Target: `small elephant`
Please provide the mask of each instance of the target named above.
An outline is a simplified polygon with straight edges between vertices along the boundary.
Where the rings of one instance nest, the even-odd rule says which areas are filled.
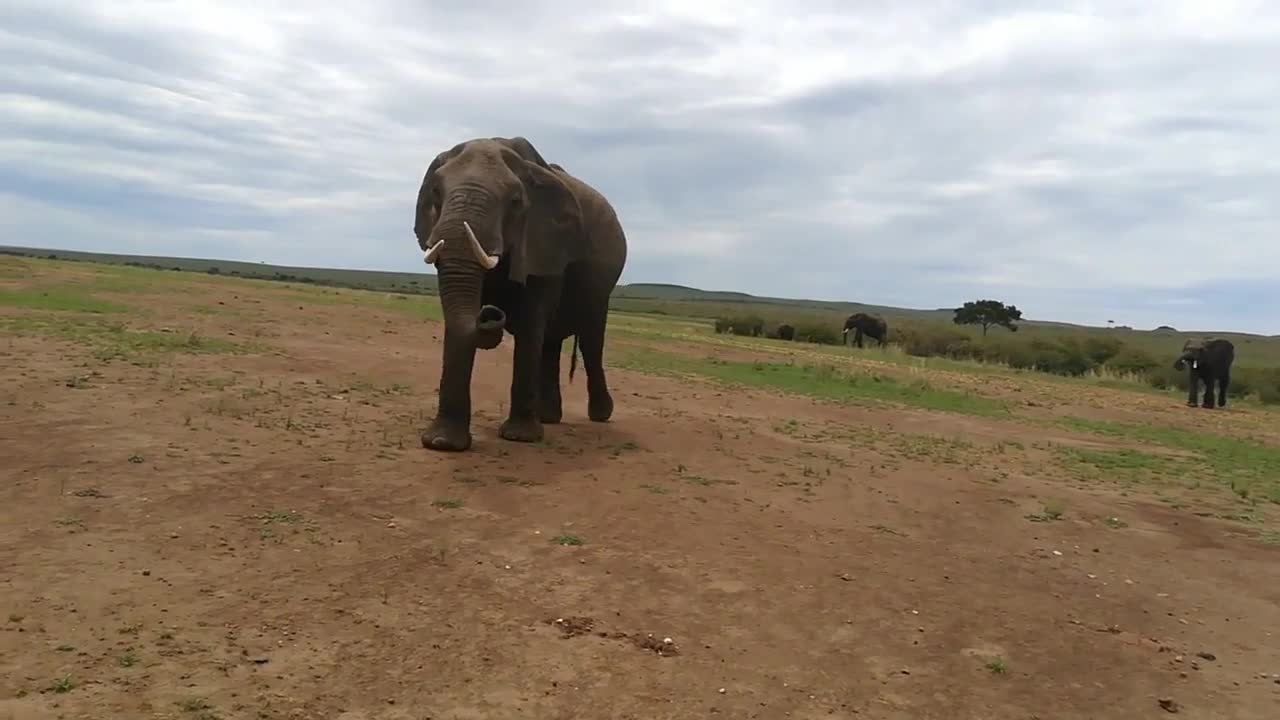
[[[782,340],[791,341],[795,338],[795,328],[789,324],[782,324],[777,329],[777,337]]]
[[[560,423],[562,411],[559,379],[562,341],[569,336],[575,337],[569,376],[572,381],[579,343],[587,379],[588,417],[594,422],[608,422],[614,407],[607,385],[602,360],[610,297],[626,263],[627,241],[616,212],[604,196],[557,165],[548,163],[525,137],[469,139],[435,156],[421,183],[416,204],[414,231],[426,263],[436,266],[445,327],[438,411],[420,440],[426,449],[461,452],[471,447],[471,378],[477,349],[492,349],[502,341],[504,329],[515,337],[509,412],[498,433],[507,441],[536,442],[544,436],[543,424]]]
[[[848,345],[848,335],[850,330],[854,330],[854,343],[857,347],[863,348],[863,334],[878,341],[878,346],[883,347],[887,340],[887,323],[883,318],[859,312],[851,315],[846,319],[843,330],[845,344]]]
[[[1211,339],[1207,341],[1187,340],[1184,344],[1181,354],[1174,363],[1174,369],[1180,371],[1189,365],[1189,391],[1187,405],[1194,408],[1197,404],[1198,386],[1200,381],[1204,381],[1205,389],[1202,408],[1214,408],[1215,382],[1217,383],[1217,407],[1222,407],[1226,405],[1231,366],[1234,360],[1234,345],[1227,339]]]

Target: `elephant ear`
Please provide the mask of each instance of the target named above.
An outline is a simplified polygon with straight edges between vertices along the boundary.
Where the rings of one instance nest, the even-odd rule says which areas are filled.
[[[413,230],[420,246],[425,250],[425,244],[431,233],[438,218],[432,196],[432,191],[435,175],[441,166],[458,155],[464,148],[467,143],[459,143],[449,150],[439,153],[430,164],[424,176],[418,192],[415,210],[415,220]]]
[[[517,245],[512,251],[510,277],[515,282],[524,284],[529,276],[561,276],[567,264],[582,257],[585,244],[584,224],[580,204],[568,184],[545,166],[514,156],[504,155],[508,165],[522,181],[527,199],[521,236]]]

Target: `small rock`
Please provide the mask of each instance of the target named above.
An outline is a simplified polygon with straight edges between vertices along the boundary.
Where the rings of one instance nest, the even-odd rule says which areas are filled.
[[[180,535],[176,532],[171,532],[168,536],[172,539],[177,539]]]
[[[1212,653],[1202,651],[1196,653],[1197,657],[1198,657],[1207,661],[1215,661],[1217,656]]]
[[[151,575],[151,571],[149,570],[143,570],[142,573],[143,576],[149,576]]]
[[[1162,698],[1157,701],[1160,707],[1167,712],[1172,713],[1177,713],[1181,710],[1179,704],[1174,700],[1170,698]]]
[[[397,527],[397,524],[393,521],[387,523],[386,527],[388,528],[392,528],[393,529]]]
[[[726,694],[727,691],[726,688],[720,688],[718,691],[719,694]]]
[[[1054,550],[1053,552],[1052,550],[1052,554],[1056,556],[1062,556],[1063,554],[1062,552],[1058,550]]]

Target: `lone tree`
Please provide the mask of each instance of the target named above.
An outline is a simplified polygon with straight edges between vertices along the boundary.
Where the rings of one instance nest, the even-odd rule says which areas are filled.
[[[1011,304],[1007,305],[1001,302],[993,300],[978,300],[966,302],[962,307],[955,309],[953,321],[960,325],[981,325],[985,337],[990,326],[995,325],[1004,327],[1011,331],[1016,332],[1018,327],[1013,322],[1021,319],[1022,315],[1021,311]]]

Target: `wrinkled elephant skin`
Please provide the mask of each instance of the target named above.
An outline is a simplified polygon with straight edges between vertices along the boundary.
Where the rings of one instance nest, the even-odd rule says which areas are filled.
[[[854,343],[859,349],[863,347],[863,336],[865,335],[877,340],[878,346],[883,347],[887,340],[887,322],[882,318],[864,313],[854,313],[846,319],[843,330],[846,346],[848,342],[848,335],[850,331],[854,331]]]
[[[1202,408],[1215,408],[1215,384],[1216,386],[1216,407],[1225,407],[1230,377],[1230,370],[1234,360],[1234,345],[1227,339],[1212,339],[1207,341],[1189,340],[1185,342],[1181,353],[1173,365],[1175,370],[1182,371],[1185,367],[1188,371],[1188,396],[1187,405],[1194,408],[1197,404],[1197,398],[1200,382],[1204,383],[1205,391]]]
[[[568,377],[573,380],[579,345],[587,378],[588,416],[593,422],[609,421],[614,407],[603,369],[603,350],[610,298],[627,260],[627,240],[613,206],[596,190],[555,164],[547,163],[526,138],[473,138],[435,156],[422,179],[415,209],[414,232],[425,261],[436,268],[445,328],[437,414],[422,436],[423,447],[443,451],[465,451],[471,447],[471,381],[476,351],[497,348],[505,331],[515,336],[509,414],[498,430],[502,439],[530,443],[544,437],[543,423],[558,423],[562,418],[559,372],[562,342],[571,335],[575,340]]]

